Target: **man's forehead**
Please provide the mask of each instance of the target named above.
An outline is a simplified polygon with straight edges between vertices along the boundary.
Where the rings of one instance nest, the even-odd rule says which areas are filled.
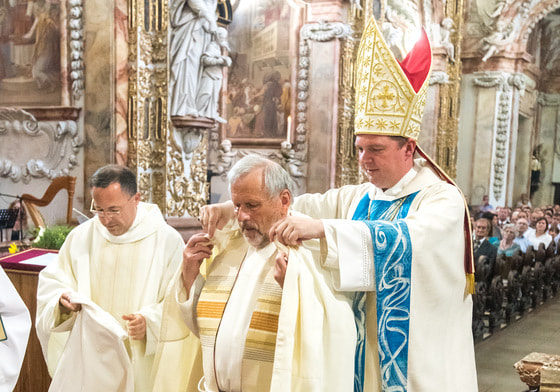
[[[396,141],[390,137],[385,135],[362,134],[363,135],[357,135],[355,144],[360,146],[373,145],[386,145]]]
[[[100,203],[109,204],[109,205],[113,204],[117,205],[122,203],[123,200],[128,200],[131,196],[129,195],[121,189],[120,184],[116,183],[112,183],[105,188],[97,187],[92,187],[92,198],[93,202],[97,205]]]

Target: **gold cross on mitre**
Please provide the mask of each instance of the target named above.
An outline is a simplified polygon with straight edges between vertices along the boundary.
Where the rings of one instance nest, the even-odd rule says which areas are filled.
[[[422,29],[422,36],[401,63],[396,59],[386,43],[376,23],[375,18],[371,18],[363,34],[358,52],[357,65],[356,87],[355,134],[375,134],[391,136],[401,136],[417,140],[420,132],[421,121],[425,104],[429,77],[432,61],[431,49],[426,33]]]

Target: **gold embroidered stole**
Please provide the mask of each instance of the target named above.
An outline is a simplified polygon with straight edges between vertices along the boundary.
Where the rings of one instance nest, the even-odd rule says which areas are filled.
[[[274,278],[274,267],[265,273],[264,281],[259,285],[257,301],[253,311],[246,339],[242,367],[244,384],[247,377],[254,384],[270,383],[276,340],[281,301],[282,290]],[[213,355],[216,338],[224,311],[236,281],[241,266],[246,256],[248,246],[241,235],[230,240],[227,247],[228,251],[218,254],[211,263],[205,285],[200,295],[197,307],[197,317],[201,344],[203,351]],[[270,367],[270,374],[266,375],[261,373],[268,373]],[[263,365],[266,370],[263,372]]]

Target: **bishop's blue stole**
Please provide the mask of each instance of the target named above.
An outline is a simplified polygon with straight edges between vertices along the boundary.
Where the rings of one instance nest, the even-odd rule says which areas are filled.
[[[408,347],[410,307],[412,250],[409,231],[404,219],[408,214],[411,204],[418,192],[399,199],[391,201],[379,200],[370,200],[369,195],[366,194],[359,204],[352,219],[363,221],[369,228],[373,246],[376,292],[377,325],[379,360],[381,371],[382,392],[407,392]],[[366,292],[357,292],[353,303],[353,307],[358,335],[355,362],[354,392],[363,392],[365,360],[366,322],[365,308],[366,302]]]

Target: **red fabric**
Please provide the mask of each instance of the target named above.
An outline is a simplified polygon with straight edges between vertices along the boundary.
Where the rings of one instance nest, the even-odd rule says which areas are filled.
[[[426,33],[424,29],[422,30],[421,36],[412,49],[403,60],[399,64],[409,80],[416,93],[419,91],[428,76],[431,66],[432,57],[430,44]]]
[[[474,274],[474,265],[472,243],[472,237],[470,221],[470,215],[466,203],[465,204],[464,227],[465,251],[464,260],[465,272],[468,274]],[[452,185],[456,187],[460,190],[453,180],[417,145],[416,152],[423,158],[428,162],[435,172],[439,175],[441,179]]]
[[[58,253],[58,250],[53,250],[34,248],[32,248],[27,250],[5,256],[0,258],[0,265],[5,269],[17,270],[34,271],[41,271],[45,266],[30,264],[26,264],[25,261],[44,254],[47,253]]]

